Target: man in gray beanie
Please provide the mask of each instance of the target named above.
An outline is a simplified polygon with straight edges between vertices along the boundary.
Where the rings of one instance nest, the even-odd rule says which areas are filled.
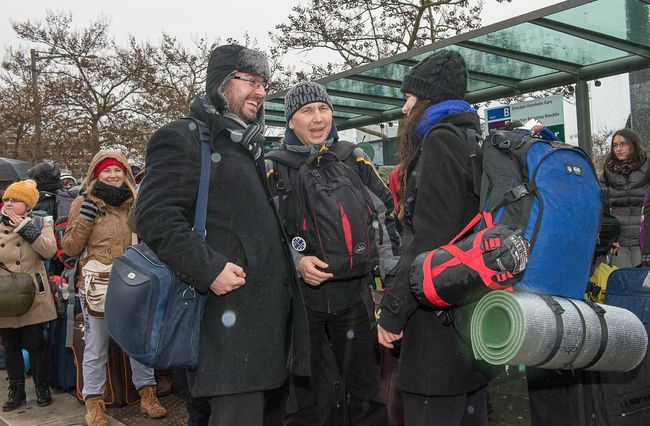
[[[266,183],[262,152],[263,104],[270,75],[267,60],[261,52],[236,45],[219,46],[211,53],[208,64],[205,95],[197,97],[190,106],[189,119],[178,120],[161,127],[149,140],[146,157],[146,176],[142,182],[135,214],[137,230],[143,240],[184,280],[202,293],[208,293],[207,305],[202,317],[198,369],[187,372],[190,392],[193,398],[208,398],[211,409],[210,425],[263,425],[264,391],[279,388],[286,380],[289,366],[292,374],[309,375],[308,323],[289,248]],[[205,241],[192,228],[201,164],[201,132],[209,132],[211,151],[209,192]]]
[[[337,402],[350,405],[339,412],[348,412],[350,424],[386,425],[388,421],[384,405],[376,399],[379,386],[379,356],[376,333],[374,329],[374,306],[369,289],[374,283],[373,271],[378,264],[382,276],[396,264],[399,241],[393,217],[394,206],[392,196],[362,149],[349,142],[339,140],[333,117],[333,104],[325,88],[316,82],[301,82],[289,89],[285,96],[285,116],[287,120],[284,142],[280,147],[267,155],[267,174],[294,250],[294,261],[299,272],[310,324],[312,363],[311,381],[291,383],[297,406],[290,409],[284,424],[325,425],[334,408],[334,382],[342,376],[340,388],[349,391],[349,397]],[[328,195],[317,199],[307,178],[313,174],[304,174],[302,166],[307,162],[318,175],[318,185],[328,189]],[[334,357],[334,362],[322,362],[324,349],[329,357]],[[343,424],[342,419],[329,419],[332,424]],[[377,211],[376,218],[368,214],[368,208]],[[332,151],[337,157],[321,154]]]

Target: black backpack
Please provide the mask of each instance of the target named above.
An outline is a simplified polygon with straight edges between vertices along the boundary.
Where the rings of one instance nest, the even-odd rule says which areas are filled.
[[[325,149],[310,155],[279,149],[271,152],[266,157],[274,162],[276,188],[279,194],[279,210],[288,234],[291,238],[292,247],[304,255],[310,255],[318,257],[329,265],[325,272],[331,272],[336,280],[345,280],[364,276],[371,272],[377,264],[377,253],[375,241],[375,234],[377,226],[377,215],[365,186],[356,171],[346,164],[356,146],[350,142],[339,141],[332,146],[330,150]],[[289,169],[295,169],[293,173],[289,174]]]

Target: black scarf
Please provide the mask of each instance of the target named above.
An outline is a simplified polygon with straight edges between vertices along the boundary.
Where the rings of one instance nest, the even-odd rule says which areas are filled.
[[[109,206],[117,207],[132,197],[131,189],[125,184],[121,187],[115,187],[104,183],[100,181],[97,181],[91,193],[95,196],[106,202]]]

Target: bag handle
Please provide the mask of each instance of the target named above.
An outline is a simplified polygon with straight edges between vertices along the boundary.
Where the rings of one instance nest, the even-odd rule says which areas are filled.
[[[200,138],[202,143],[201,158],[201,170],[194,219],[194,225],[193,230],[199,234],[204,241],[206,237],[206,224],[210,168],[210,156],[211,152],[210,148],[209,131],[206,125],[199,120],[193,119],[198,125]]]
[[[456,237],[450,241],[449,245],[453,245],[462,237],[472,228],[482,220],[485,220],[486,228],[490,228],[493,226],[493,222],[492,213],[488,211],[482,211],[477,214]]]

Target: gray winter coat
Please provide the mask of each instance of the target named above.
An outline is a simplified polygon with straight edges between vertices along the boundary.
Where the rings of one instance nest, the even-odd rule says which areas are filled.
[[[650,171],[650,162],[646,159],[639,168],[633,171],[627,176],[622,175],[614,172],[605,167],[601,182],[605,185],[607,192],[605,203],[605,208],[610,210],[611,214],[617,218],[621,226],[621,232],[618,241],[621,246],[626,247],[635,247],[640,245],[640,225],[644,196],[648,188],[648,174]]]

